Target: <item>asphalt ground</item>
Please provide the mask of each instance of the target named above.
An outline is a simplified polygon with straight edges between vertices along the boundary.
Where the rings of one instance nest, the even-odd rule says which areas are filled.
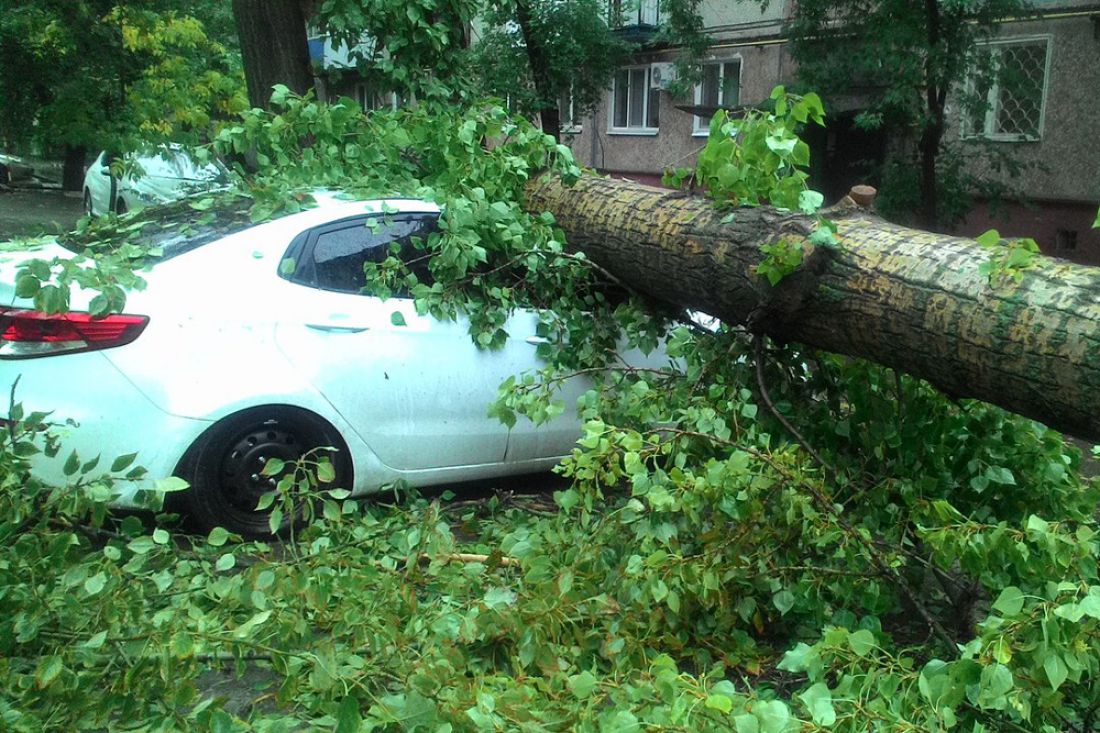
[[[0,193],[0,241],[8,240],[16,237],[35,236],[60,233],[71,230],[84,211],[79,192],[66,193],[55,189],[12,189]]]

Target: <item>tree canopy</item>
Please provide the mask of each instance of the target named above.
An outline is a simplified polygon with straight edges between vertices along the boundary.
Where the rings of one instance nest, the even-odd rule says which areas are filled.
[[[225,45],[209,35],[200,19],[182,12],[183,3],[155,0],[122,3],[106,0],[7,2],[0,3],[0,138],[10,143],[35,143],[49,149],[129,148],[169,138],[195,141],[209,137],[212,119],[229,118],[245,106],[239,65]]]

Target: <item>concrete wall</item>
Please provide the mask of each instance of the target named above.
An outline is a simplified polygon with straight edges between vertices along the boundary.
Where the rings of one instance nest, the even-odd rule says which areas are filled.
[[[1033,141],[961,141],[973,153],[991,154],[1023,166],[1018,173],[999,171],[987,162],[978,162],[973,171],[1010,185],[1027,197],[1026,204],[1011,204],[992,211],[985,205],[976,206],[958,230],[970,236],[994,227],[1004,236],[1027,236],[1035,238],[1046,253],[1100,265],[1100,229],[1091,229],[1100,200],[1100,19],[1100,3],[1094,2],[1062,2],[1043,20],[1013,20],[1001,25],[996,39],[1050,37],[1050,58],[1041,138]],[[951,134],[958,140],[957,123]],[[1074,249],[1065,249],[1071,241]]]

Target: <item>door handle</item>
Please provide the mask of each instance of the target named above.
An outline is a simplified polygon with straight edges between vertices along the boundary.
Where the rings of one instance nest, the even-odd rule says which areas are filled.
[[[549,344],[550,340],[547,338],[539,336],[530,336],[525,339],[527,344],[536,345],[540,345]]]
[[[321,323],[305,323],[307,328],[318,331],[328,333],[360,333],[369,330],[369,327],[363,326],[349,326]]]

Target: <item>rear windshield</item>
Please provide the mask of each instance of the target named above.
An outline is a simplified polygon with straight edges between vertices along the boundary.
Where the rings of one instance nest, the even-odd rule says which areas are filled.
[[[250,227],[252,223],[249,212],[253,202],[250,198],[229,195],[215,198],[208,197],[190,198],[164,205],[146,208],[132,216],[116,219],[84,220],[77,230],[59,238],[59,243],[66,248],[79,253],[89,249],[98,253],[109,253],[126,244],[134,244],[143,249],[148,262],[164,261]]]

